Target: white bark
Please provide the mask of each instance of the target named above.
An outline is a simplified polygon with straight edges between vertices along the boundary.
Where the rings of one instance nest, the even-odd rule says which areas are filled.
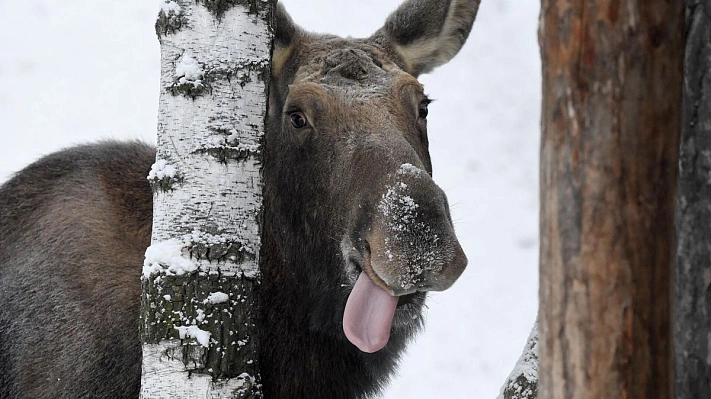
[[[200,374],[186,375],[185,367],[180,359],[168,359],[165,354],[176,349],[175,343],[171,341],[165,341],[159,344],[143,345],[143,357],[144,361],[143,370],[144,379],[142,383],[141,398],[206,398],[210,399],[244,397],[244,393],[251,389],[254,382],[254,378],[246,373],[235,378],[215,381],[209,374]],[[158,359],[147,364],[145,359]],[[150,380],[146,381],[145,375],[151,375]]]
[[[259,150],[264,131],[271,45],[271,35],[268,23],[274,2],[261,0],[237,2],[219,16],[206,7],[226,3],[181,0],[164,2],[156,28],[160,38],[162,55],[157,162],[150,176],[155,190],[151,261],[144,267],[142,310],[143,365],[141,398],[188,398],[259,397],[255,330],[257,313],[253,307],[259,275],[261,185]],[[177,255],[161,253],[177,240],[182,243],[182,260]],[[230,299],[217,304],[207,298],[218,292]],[[235,370],[235,359],[244,362],[244,370]]]

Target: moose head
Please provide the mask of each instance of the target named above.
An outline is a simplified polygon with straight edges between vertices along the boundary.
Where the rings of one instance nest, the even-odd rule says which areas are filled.
[[[466,268],[467,260],[455,235],[445,194],[432,180],[432,166],[428,148],[427,118],[429,101],[417,77],[449,61],[461,48],[469,34],[478,9],[479,0],[411,0],[404,3],[371,38],[355,39],[309,33],[296,26],[281,5],[277,7],[275,46],[273,56],[265,166],[265,256],[281,268],[265,271],[265,281],[273,278],[280,290],[287,290],[304,299],[306,310],[303,314],[314,330],[343,331],[348,340],[364,352],[376,352],[387,346],[391,334],[409,336],[420,324],[418,317],[427,291],[448,289]]]

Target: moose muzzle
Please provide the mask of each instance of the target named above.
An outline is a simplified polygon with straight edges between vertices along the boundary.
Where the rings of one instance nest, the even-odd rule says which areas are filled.
[[[402,164],[395,173],[388,176],[383,191],[374,211],[373,223],[365,235],[367,250],[362,263],[362,271],[348,299],[343,319],[344,331],[348,339],[364,352],[374,352],[383,348],[387,343],[399,296],[419,291],[440,291],[449,288],[457,279],[466,267],[467,259],[455,235],[445,195],[426,172],[410,164]]]

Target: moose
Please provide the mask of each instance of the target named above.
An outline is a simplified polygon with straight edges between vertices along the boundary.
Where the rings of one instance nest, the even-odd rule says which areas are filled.
[[[480,0],[408,0],[386,19],[385,25],[366,40],[310,33],[295,25],[281,5],[276,8],[276,26],[263,164],[262,282],[260,292],[260,365],[265,398],[366,398],[378,394],[391,377],[405,346],[422,327],[421,313],[428,291],[450,288],[468,264],[454,231],[445,194],[433,181],[427,129],[428,100],[417,77],[451,60],[459,51],[470,33]],[[0,398],[136,398],[140,391],[141,349],[138,330],[141,266],[146,248],[150,245],[152,217],[152,190],[146,178],[156,157],[155,149],[144,143],[108,141],[74,147],[46,156],[16,174],[0,188]]]

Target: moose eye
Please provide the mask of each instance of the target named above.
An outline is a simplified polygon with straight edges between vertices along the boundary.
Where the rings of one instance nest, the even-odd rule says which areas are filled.
[[[290,114],[290,118],[292,126],[296,129],[300,129],[305,128],[308,124],[308,123],[303,113],[299,112],[294,112]]]
[[[421,102],[419,106],[418,113],[419,118],[424,119],[426,119],[428,115],[428,106],[429,102],[430,101],[426,100],[422,102]]]

